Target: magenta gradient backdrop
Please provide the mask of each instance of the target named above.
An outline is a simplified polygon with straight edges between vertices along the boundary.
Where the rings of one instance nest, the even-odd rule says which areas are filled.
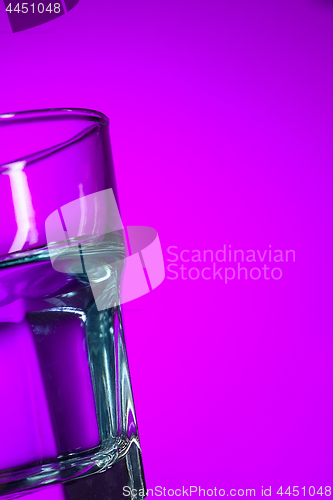
[[[224,243],[240,248],[276,248],[296,250],[296,262],[284,266],[281,281],[242,281],[166,280],[159,288],[125,307],[126,338],[148,488],[160,485],[169,488],[196,485],[207,488],[251,488],[272,487],[333,485],[332,356],[332,325],[333,27],[333,0],[181,0],[141,1],[82,0],[70,13],[43,26],[12,35],[4,8],[0,12],[1,112],[50,107],[85,107],[102,111],[110,117],[111,138],[123,221],[126,225],[148,225],[157,229],[164,252],[170,244],[183,249],[220,249]]]

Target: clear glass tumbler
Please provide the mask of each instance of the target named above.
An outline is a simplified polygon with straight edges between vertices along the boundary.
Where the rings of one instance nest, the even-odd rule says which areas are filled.
[[[123,487],[145,491],[139,442],[124,339],[119,294],[119,282],[126,253],[126,241],[120,220],[107,117],[98,112],[79,109],[58,109],[0,115],[0,182],[1,204],[0,273],[0,497],[12,498],[52,483],[62,483],[106,471],[111,493],[107,498],[120,500]]]

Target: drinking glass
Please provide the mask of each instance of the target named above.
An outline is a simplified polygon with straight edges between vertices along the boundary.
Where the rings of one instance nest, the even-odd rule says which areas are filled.
[[[73,498],[71,484],[84,477],[99,478],[110,487],[107,498],[120,500],[124,486],[144,492],[145,488],[137,426],[127,360],[119,295],[119,287],[127,246],[121,221],[109,137],[108,118],[99,112],[80,109],[51,109],[38,111],[11,113],[0,115],[0,182],[1,206],[0,273],[0,497],[14,498],[38,488],[58,483],[69,485],[64,494],[66,498]],[[84,487],[79,496],[85,500]]]

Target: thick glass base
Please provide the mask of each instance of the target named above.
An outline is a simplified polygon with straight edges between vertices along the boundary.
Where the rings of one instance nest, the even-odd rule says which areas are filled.
[[[127,455],[106,471],[100,474],[95,474],[82,479],[68,482],[64,486],[65,500],[119,500],[131,497],[129,492],[136,490],[136,496],[137,500],[146,498],[146,490],[142,466],[141,453],[137,445],[133,442]]]
[[[70,479],[64,473],[62,478],[58,473],[58,477],[54,477],[54,482],[60,483],[50,487],[50,478],[46,481],[40,476],[41,481],[39,485],[35,484],[33,488],[28,478],[22,481],[7,482],[0,485],[0,489],[1,499],[12,500],[27,496],[27,500],[51,500],[119,500],[126,497],[131,498],[131,494],[135,489],[137,500],[146,498],[146,489],[142,465],[141,452],[135,440],[133,440],[126,454],[111,465],[108,461],[98,463],[99,467],[97,472],[97,463],[95,467],[91,467],[84,473],[81,469],[79,478],[74,479],[72,475]]]

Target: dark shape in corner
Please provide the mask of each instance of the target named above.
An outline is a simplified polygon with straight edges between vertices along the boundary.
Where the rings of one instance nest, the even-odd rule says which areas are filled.
[[[30,2],[24,3],[8,0],[3,0],[13,33],[16,33],[22,31],[44,24],[57,18],[65,14],[62,1],[60,0],[41,0],[32,3]],[[65,0],[65,4],[67,11],[73,9],[79,2],[79,0]]]
[[[79,0],[65,0],[65,3],[67,11],[69,11],[75,7],[79,2]]]

